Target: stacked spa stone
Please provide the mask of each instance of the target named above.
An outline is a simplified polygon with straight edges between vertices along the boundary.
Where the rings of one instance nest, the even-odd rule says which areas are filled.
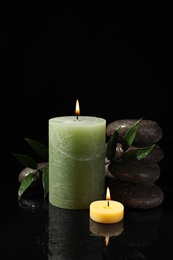
[[[119,201],[124,204],[123,205],[131,208],[135,208],[144,209],[153,208],[160,205],[163,201],[164,197],[164,193],[157,183],[160,176],[160,170],[159,161],[161,161],[164,156],[164,152],[157,142],[162,138],[162,129],[155,121],[142,119],[139,124],[139,126],[134,140],[132,146],[128,149],[134,149],[140,147],[146,147],[155,144],[154,148],[147,156],[140,160],[135,162],[129,162],[117,163],[117,160],[107,164],[106,173],[106,185],[110,187],[111,193],[111,199]],[[135,119],[124,119],[120,120],[117,120],[107,125],[107,136],[111,137],[116,129],[119,127],[119,138],[118,143],[116,149],[116,154],[115,159],[120,158],[123,152],[121,143],[122,143],[123,138],[128,130],[137,120]]]

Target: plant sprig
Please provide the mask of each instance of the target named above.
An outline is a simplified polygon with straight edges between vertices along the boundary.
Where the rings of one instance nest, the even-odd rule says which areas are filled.
[[[120,158],[116,159],[116,148],[118,143],[119,137],[119,133],[120,127],[118,127],[110,138],[107,143],[106,152],[106,156],[108,160],[105,164],[109,164],[112,162],[129,162],[138,161],[145,157],[151,152],[155,145],[156,144],[146,147],[142,147],[133,149],[129,149],[132,145],[136,135],[140,122],[143,119],[141,118],[134,123],[128,130],[123,138],[122,143],[122,148],[123,152]],[[37,181],[37,173],[40,173],[42,178],[42,182],[44,193],[44,197],[45,199],[49,191],[49,165],[43,166],[45,167],[40,167],[38,163],[32,158],[29,155],[12,153],[24,166],[32,169],[30,173],[25,176],[20,184],[18,191],[18,200],[20,200],[25,191],[30,187],[33,182]],[[47,162],[48,162],[48,148],[42,143],[35,140],[28,138],[24,138],[27,142],[37,154]]]
[[[40,167],[40,166],[31,156],[24,154],[11,153],[26,167],[28,167],[32,169],[31,172],[26,175],[20,184],[18,191],[18,200],[20,200],[24,192],[30,187],[32,183],[37,181],[37,173],[41,173],[40,174],[42,178],[42,182],[44,193],[44,198],[47,196],[48,192],[48,184],[49,180],[48,176],[49,172],[49,168],[48,165],[43,167]],[[24,138],[27,142],[32,148],[40,157],[44,159],[44,161],[48,162],[48,149],[45,145],[40,142],[33,139],[25,138]]]
[[[132,145],[134,141],[139,125],[142,119],[142,118],[138,120],[128,129],[122,141],[122,148],[123,152],[121,156],[117,161],[126,162],[138,161],[142,159],[148,155],[152,150],[154,148],[155,144],[152,145],[147,147],[143,147],[132,149],[134,150],[129,149]],[[108,160],[107,164],[113,162],[111,161],[116,161],[115,157],[116,155],[116,148],[118,143],[119,137],[119,135],[120,125],[114,132],[112,136],[110,138],[107,144],[106,151],[106,156],[109,161]]]

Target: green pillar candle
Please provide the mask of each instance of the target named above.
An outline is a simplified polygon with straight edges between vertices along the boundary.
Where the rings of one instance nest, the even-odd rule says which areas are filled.
[[[102,118],[97,117],[81,116],[78,118],[74,116],[68,116],[64,117],[63,116],[49,119],[49,202],[55,206],[66,209],[89,209],[90,203],[96,200],[104,199],[105,189],[105,149],[106,127],[106,120]]]

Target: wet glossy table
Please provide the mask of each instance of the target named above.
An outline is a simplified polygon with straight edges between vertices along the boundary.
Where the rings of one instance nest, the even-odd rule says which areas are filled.
[[[141,210],[125,208],[124,220],[120,223],[112,225],[109,231],[109,240],[107,244],[105,239],[106,233],[105,226],[94,222],[90,220],[88,210],[77,211],[60,209],[49,204],[48,199],[44,200],[42,194],[37,191],[26,193],[22,200],[22,204],[18,204],[17,195],[18,183],[14,181],[5,182],[1,189],[1,254],[5,260],[10,259],[34,259],[81,260],[85,259],[89,260],[114,259],[126,259],[169,260],[173,259],[172,239],[173,229],[173,186],[171,182],[172,177],[171,144],[164,148],[169,152],[165,154],[165,158],[161,164],[161,175],[158,185],[162,188],[165,197],[163,203],[156,208],[145,210]],[[9,164],[7,171],[12,171],[12,165]]]

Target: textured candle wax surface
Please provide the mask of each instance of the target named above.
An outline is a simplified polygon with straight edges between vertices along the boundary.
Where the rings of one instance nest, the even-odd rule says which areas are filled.
[[[99,201],[95,201],[91,203],[90,208],[90,215],[91,219],[97,222],[104,223],[116,223],[122,220],[124,216],[124,206],[119,202],[110,200],[109,203],[109,207],[106,200],[101,200]]]
[[[49,120],[49,199],[50,203],[58,207],[70,209],[88,209],[91,202],[100,199],[104,199],[105,185],[105,149],[106,127],[106,119],[95,117],[80,116],[78,120],[75,116],[70,116],[68,117],[57,117]]]

